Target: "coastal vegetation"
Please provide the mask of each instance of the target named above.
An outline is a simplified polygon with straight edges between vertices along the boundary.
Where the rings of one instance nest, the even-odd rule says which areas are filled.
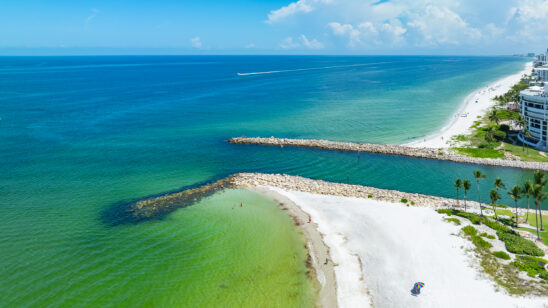
[[[503,224],[495,221],[488,217],[462,211],[451,209],[439,209],[438,212],[442,214],[459,216],[469,220],[472,225],[468,225],[460,229],[466,237],[470,240],[474,246],[474,252],[479,257],[482,270],[487,274],[491,276],[496,283],[505,289],[511,294],[545,294],[548,290],[548,273],[544,267],[548,262],[540,257],[545,253],[532,242],[523,238],[512,230]],[[490,235],[485,232],[479,234],[478,230],[473,225],[484,225],[495,231],[499,240],[503,241],[505,244],[506,251],[491,251],[493,244],[485,239],[496,240],[494,236]],[[531,279],[525,279],[520,276],[520,272],[526,272]],[[498,259],[506,261],[512,261],[509,263],[501,263]],[[445,218],[449,222],[451,218]],[[510,256],[511,252],[515,257]]]
[[[454,208],[450,209],[438,209],[438,213],[448,215],[444,219],[449,222],[454,222],[455,218],[450,216],[458,216],[466,220],[458,222],[466,225],[461,228],[462,233],[472,242],[476,254],[480,259],[480,263],[483,271],[493,277],[496,282],[511,294],[540,293],[548,292],[548,272],[545,267],[548,262],[542,258],[546,253],[532,241],[525,238],[519,232],[526,231],[537,235],[537,240],[547,244],[548,232],[543,231],[543,225],[548,219],[548,215],[543,215],[539,206],[546,198],[545,186],[547,181],[544,173],[537,170],[534,174],[534,181],[527,180],[523,185],[515,185],[506,193],[514,200],[514,212],[510,209],[505,209],[497,203],[500,199],[500,190],[506,190],[506,186],[501,178],[496,178],[490,196],[493,213],[484,215],[481,203],[481,197],[478,184],[478,201],[480,205],[480,215],[468,212],[466,206],[463,211]],[[526,212],[520,217],[518,212],[518,201],[524,198],[528,200],[533,199],[535,206],[535,221],[530,223],[536,230],[526,227],[518,228],[521,217],[525,225],[529,218],[529,205]],[[493,245],[492,241],[497,239],[503,243],[506,250],[491,251]],[[475,170],[473,175],[477,183],[486,176],[479,170]],[[495,232],[496,237],[486,232],[479,233],[478,228],[483,225]],[[458,202],[458,190],[464,181],[459,178],[452,183],[457,190],[457,204]],[[524,279],[520,277],[519,272],[526,272],[533,280]],[[498,259],[512,262],[502,264]]]
[[[539,151],[528,146],[520,141],[516,136],[520,132],[526,135],[530,134],[525,125],[524,119],[518,111],[508,108],[512,104],[520,101],[519,92],[529,87],[528,81],[531,77],[522,78],[522,79],[508,91],[504,94],[493,98],[498,103],[488,111],[484,116],[479,118],[471,127],[472,131],[469,135],[459,135],[455,136],[451,139],[452,143],[457,144],[452,150],[459,154],[479,158],[504,158],[516,160],[540,162],[548,162],[548,157]]]
[[[510,260],[511,258],[506,252],[502,251],[494,251],[493,254],[495,256],[502,259],[506,260]]]

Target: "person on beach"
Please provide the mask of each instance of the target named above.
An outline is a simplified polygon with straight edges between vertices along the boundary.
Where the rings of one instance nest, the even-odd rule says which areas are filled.
[[[324,265],[327,265],[328,263],[328,258],[326,258]]]
[[[240,206],[241,207],[243,207],[243,203],[241,201]]]
[[[308,223],[311,223],[311,217],[309,215],[309,219]]]

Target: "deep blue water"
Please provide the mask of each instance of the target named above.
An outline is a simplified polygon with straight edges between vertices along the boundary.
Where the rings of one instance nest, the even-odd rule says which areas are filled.
[[[358,141],[380,143],[398,143],[429,134],[443,126],[468,93],[494,80],[522,69],[524,60],[507,57],[386,57],[178,56],[147,57],[130,56],[122,57],[0,57],[0,150],[4,163],[1,168],[3,193],[22,207],[31,206],[23,200],[31,192],[47,199],[52,190],[74,194],[81,193],[79,187],[92,194],[108,189],[127,190],[135,185],[147,188],[121,194],[120,198],[125,199],[163,191],[203,181],[237,171],[281,172],[337,181],[348,181],[378,187],[446,196],[454,196],[451,181],[457,176],[471,179],[471,171],[479,167],[443,162],[365,154],[358,162],[354,154],[297,149],[284,149],[229,145],[224,140],[234,136],[269,136]],[[512,169],[482,167],[490,177],[485,182],[485,193],[494,176],[500,176],[510,184],[521,181],[529,172]],[[312,69],[259,75],[237,76],[243,73],[303,69]]]

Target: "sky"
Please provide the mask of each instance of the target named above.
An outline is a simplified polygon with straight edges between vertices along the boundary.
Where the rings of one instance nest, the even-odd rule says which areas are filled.
[[[353,54],[498,55],[545,51],[548,46],[548,0],[300,0],[294,1],[268,0],[212,0],[198,1],[176,0],[134,1],[36,0],[1,0],[0,5],[0,55],[108,54]]]

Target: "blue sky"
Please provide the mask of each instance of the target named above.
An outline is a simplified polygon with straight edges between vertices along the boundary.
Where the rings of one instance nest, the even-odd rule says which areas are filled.
[[[2,0],[0,4],[0,54],[395,54],[508,54],[526,52],[539,52],[548,48],[548,0],[336,0],[254,1],[247,0],[227,1],[211,0],[205,1],[167,0],[145,1],[116,1]]]

